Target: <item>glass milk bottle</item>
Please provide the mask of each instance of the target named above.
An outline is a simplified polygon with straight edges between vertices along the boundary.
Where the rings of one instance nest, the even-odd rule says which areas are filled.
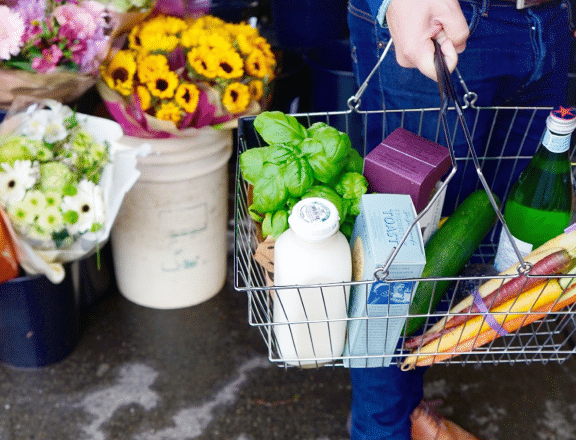
[[[337,207],[331,202],[322,198],[308,198],[300,201],[295,205],[289,218],[289,229],[280,235],[276,241],[274,251],[274,286],[313,285],[331,283],[351,282],[352,268],[350,247],[347,239],[339,230],[339,217]],[[327,286],[280,289],[276,289],[273,304],[274,333],[281,357],[288,364],[311,367],[328,362],[341,356],[344,348],[347,324],[347,314],[349,298],[349,286]]]

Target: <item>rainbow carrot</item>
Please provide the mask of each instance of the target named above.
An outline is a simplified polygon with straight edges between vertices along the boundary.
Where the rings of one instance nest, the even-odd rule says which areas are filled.
[[[563,294],[563,290],[557,280],[551,279],[543,286],[536,286],[499,306],[494,308],[492,315],[498,326],[500,326],[508,320],[525,316],[522,314],[529,311],[555,301]],[[431,342],[420,348],[413,354],[405,359],[402,365],[403,368],[409,369],[414,365],[421,361],[423,357],[431,357],[440,352],[453,351],[456,346],[470,339],[478,337],[482,333],[490,330],[491,327],[484,316],[475,316],[436,340]]]
[[[546,278],[540,278],[528,277],[522,274],[505,282],[501,287],[493,291],[484,297],[483,300],[489,310],[501,304],[517,295],[545,282]],[[560,249],[535,262],[529,272],[530,275],[555,275],[563,273],[573,267],[575,263],[576,249],[568,250],[564,249]],[[424,334],[410,339],[404,344],[404,348],[408,349],[412,349],[430,342],[447,333],[448,330],[459,325],[473,317],[472,313],[478,313],[481,311],[473,304],[456,314],[449,316],[443,329],[435,332],[428,332]]]
[[[543,319],[549,312],[555,312],[571,305],[576,301],[576,289],[570,287],[571,293],[568,292],[560,298],[534,310],[532,313],[517,317],[503,323],[501,327],[509,333],[511,333],[538,320]],[[419,358],[414,366],[428,366],[454,357],[462,353],[471,351],[490,342],[499,337],[498,332],[492,328],[476,336],[459,344],[451,351],[441,354]]]
[[[535,265],[540,260],[557,251],[572,249],[576,249],[576,229],[570,232],[560,234],[542,245],[523,258],[525,262]],[[445,316],[436,323],[425,333],[421,336],[419,341],[413,341],[407,348],[415,347],[429,342],[446,333],[446,323],[453,315],[460,314],[465,310],[473,305],[475,299],[471,296],[469,296],[450,309],[450,315]],[[503,278],[492,278],[481,285],[478,289],[478,293],[483,299],[496,290],[500,288],[505,281]],[[518,273],[519,262],[504,271],[499,275],[513,275]]]

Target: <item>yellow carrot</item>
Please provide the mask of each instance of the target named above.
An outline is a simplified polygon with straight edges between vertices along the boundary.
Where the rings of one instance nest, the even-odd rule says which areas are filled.
[[[453,307],[450,310],[450,314],[442,318],[429,329],[426,333],[433,333],[442,331],[445,327],[447,321],[450,317],[450,315],[461,313],[472,306],[474,301],[473,297],[469,295]],[[478,292],[481,297],[484,298],[500,288],[504,284],[511,278],[491,278],[484,283],[478,288]],[[541,251],[535,251],[523,258],[525,261],[533,265],[538,261],[557,251],[564,249],[559,247],[549,247]],[[517,270],[518,264],[517,264],[500,273],[499,275],[509,275],[518,274]]]
[[[565,294],[556,301],[551,302],[532,311],[535,313],[526,314],[505,322],[502,325],[506,332],[511,333],[519,329],[545,317],[548,313],[560,310],[576,302],[576,289],[569,289],[572,291]],[[415,366],[428,366],[454,357],[461,353],[471,351],[492,341],[499,336],[498,332],[492,328],[482,333],[477,338],[472,338],[457,345],[454,349],[447,353],[424,357],[416,362]]]
[[[498,325],[502,325],[503,322],[524,316],[522,314],[551,302],[556,301],[562,294],[563,290],[556,279],[551,279],[544,285],[538,285],[524,292],[517,297],[510,300],[495,308],[490,312]],[[484,316],[476,316],[437,339],[416,350],[413,355],[407,357],[401,366],[409,369],[425,356],[434,356],[430,353],[437,353],[451,350],[459,344],[477,336],[484,332],[492,328]]]
[[[534,250],[522,259],[527,263],[534,264],[541,259],[559,250],[565,249],[570,250],[576,247],[576,230],[567,233],[563,233],[551,239]],[[478,292],[483,298],[496,290],[509,279],[493,278],[484,283],[478,288]],[[473,305],[473,299],[470,295],[456,305],[450,310],[451,315],[459,313]],[[446,321],[449,317],[449,315],[441,319],[430,328],[426,333],[433,333],[441,331],[445,328]],[[519,263],[515,264],[498,275],[513,275],[518,273],[517,270]]]

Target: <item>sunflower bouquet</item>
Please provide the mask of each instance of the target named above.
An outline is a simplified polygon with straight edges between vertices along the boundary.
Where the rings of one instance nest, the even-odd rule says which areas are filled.
[[[1,213],[9,226],[18,249],[20,263],[30,273],[45,272],[47,264],[69,262],[83,257],[107,238],[123,195],[137,176],[134,159],[112,149],[112,143],[123,135],[120,127],[113,121],[75,113],[68,107],[56,101],[47,100],[30,105],[26,111],[8,117],[0,127],[0,201]],[[43,260],[38,266],[38,256]]]
[[[240,116],[258,113],[265,98],[276,67],[275,57],[267,40],[259,34],[258,30],[245,23],[232,24],[210,15],[187,19],[164,14],[158,14],[150,17],[129,32],[125,47],[109,55],[100,68],[101,74],[98,88],[112,116],[121,124],[125,134],[138,137],[164,137],[179,136],[193,129],[233,122]]]

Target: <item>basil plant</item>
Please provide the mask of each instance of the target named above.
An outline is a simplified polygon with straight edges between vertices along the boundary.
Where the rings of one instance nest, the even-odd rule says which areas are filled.
[[[248,149],[240,155],[239,163],[243,178],[253,186],[253,202],[249,207],[249,213],[254,220],[262,224],[262,231],[264,238],[271,234],[275,239],[288,228],[288,217],[293,206],[302,198],[321,197],[330,200],[338,208],[340,220],[340,229],[347,237],[351,235],[355,219],[358,214],[361,196],[366,193],[368,184],[362,173],[364,160],[352,146],[348,135],[322,122],[316,122],[307,129],[293,116],[277,111],[270,111],[259,114],[254,121],[254,127],[268,146]]]

